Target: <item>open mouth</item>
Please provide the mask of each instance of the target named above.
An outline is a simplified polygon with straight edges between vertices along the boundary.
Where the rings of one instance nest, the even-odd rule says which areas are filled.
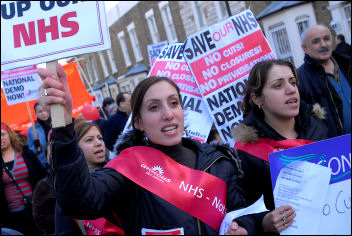
[[[98,154],[102,153],[103,155],[104,151],[103,150],[99,150],[95,152],[94,153],[94,154]]]
[[[289,100],[285,103],[288,104],[296,104],[297,103],[297,99],[292,99],[290,100]]]
[[[177,130],[177,126],[175,124],[174,126],[170,126],[166,127],[161,130],[163,133],[173,133]]]

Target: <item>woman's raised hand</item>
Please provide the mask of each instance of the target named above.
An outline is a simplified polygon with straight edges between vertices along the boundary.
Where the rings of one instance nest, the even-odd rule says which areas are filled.
[[[63,105],[64,109],[65,124],[67,125],[72,122],[72,99],[68,84],[67,79],[66,73],[62,66],[58,63],[56,67],[59,80],[56,79],[56,75],[51,71],[47,69],[43,68],[38,68],[38,73],[44,80],[38,91],[38,102],[43,105],[46,110],[50,113],[50,109],[49,104],[59,104]]]

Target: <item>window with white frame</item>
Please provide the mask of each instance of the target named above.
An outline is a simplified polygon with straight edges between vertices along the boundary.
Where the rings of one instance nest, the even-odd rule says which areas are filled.
[[[224,6],[224,1],[217,1],[213,2],[215,3],[217,15],[218,15],[218,19],[219,21],[227,17],[226,6]]]
[[[165,27],[166,27],[166,31],[169,43],[173,43],[177,42],[177,37],[175,29],[172,18],[171,11],[169,5],[167,1],[163,1],[159,3],[159,8],[161,12],[163,22]]]
[[[299,18],[301,19],[296,20],[297,28],[298,26],[299,35],[303,35],[302,34],[307,28],[309,28],[310,25],[309,21],[309,17],[308,16],[304,16],[304,17]]]
[[[142,60],[143,58],[142,56],[140,47],[136,32],[134,23],[132,22],[131,24],[127,26],[127,30],[128,30],[132,46],[134,52],[135,58],[137,62]]]
[[[159,42],[160,41],[159,34],[156,23],[154,14],[153,9],[150,9],[149,11],[145,13],[145,15],[148,25],[149,30],[152,38],[153,44],[155,44]]]
[[[118,70],[116,66],[116,63],[112,50],[111,49],[107,50],[107,52],[108,56],[112,71],[112,73],[116,73]]]
[[[279,60],[280,59],[289,61],[292,63],[294,63],[291,49],[287,33],[286,28],[284,25],[281,25],[271,30],[271,32],[274,43],[276,54]]]
[[[90,58],[91,69],[92,69],[94,76],[95,79],[94,82],[98,82],[99,80],[99,79],[96,68],[95,64],[95,60],[92,56],[92,58]]]
[[[131,64],[130,56],[129,55],[126,42],[124,33],[122,30],[119,34],[118,32],[118,37],[121,44],[121,48],[122,48],[123,55],[126,65],[126,67],[130,66]]]
[[[204,12],[204,8],[202,6],[202,2],[200,1],[192,1],[192,7],[194,15],[195,20],[198,30],[203,30],[201,29],[207,26],[206,21],[206,19],[203,13]]]
[[[105,58],[104,57],[103,52],[99,51],[101,52],[98,52],[101,63],[103,68],[104,78],[106,78],[109,74]]]
[[[344,7],[344,11],[345,17],[347,21],[347,24],[349,28],[349,32],[351,32],[351,4],[346,5]]]

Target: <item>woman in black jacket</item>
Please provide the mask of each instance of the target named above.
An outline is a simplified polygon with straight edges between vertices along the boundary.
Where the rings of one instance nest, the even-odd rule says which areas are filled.
[[[170,79],[163,77],[151,77],[139,82],[132,95],[131,100],[133,114],[132,119],[134,130],[120,138],[121,142],[117,145],[118,156],[111,161],[102,169],[89,174],[84,158],[77,146],[77,140],[72,123],[72,101],[67,85],[66,75],[61,66],[57,65],[58,74],[62,82],[55,81],[52,77],[53,73],[45,69],[39,69],[39,74],[45,79],[39,90],[39,101],[45,104],[58,103],[64,105],[66,127],[53,129],[53,166],[56,177],[56,183],[57,199],[64,213],[83,219],[95,218],[104,216],[115,210],[121,221],[122,227],[126,234],[145,234],[149,232],[167,233],[174,232],[186,234],[217,234],[222,219],[225,213],[246,206],[238,181],[242,173],[239,160],[232,149],[226,146],[203,144],[188,138],[183,138],[184,124],[179,88]],[[255,233],[252,227],[254,221],[248,216],[248,224],[241,228],[233,221],[233,227],[238,229],[240,233]]]
[[[249,202],[253,202],[264,194],[264,200],[267,208],[271,211],[256,215],[259,223],[257,231],[263,230],[266,232],[280,232],[288,227],[293,223],[293,219],[295,215],[294,209],[290,206],[285,206],[275,209],[269,164],[269,153],[321,140],[328,138],[327,132],[327,128],[322,120],[324,119],[324,112],[318,104],[311,106],[306,105],[300,101],[300,97],[297,86],[298,84],[298,79],[295,67],[289,62],[278,60],[261,62],[255,65],[252,69],[248,78],[246,93],[243,101],[244,119],[242,123],[232,130],[236,140],[235,148],[238,152],[243,161],[243,170],[245,171],[244,186],[246,186],[245,197]]]
[[[13,229],[25,234],[38,234],[38,231],[34,224],[32,215],[31,202],[33,189],[39,180],[45,177],[46,171],[42,166],[37,157],[27,146],[24,146],[18,135],[5,123],[1,122],[1,156],[2,154],[0,173],[1,178],[0,183],[1,209],[1,227]]]

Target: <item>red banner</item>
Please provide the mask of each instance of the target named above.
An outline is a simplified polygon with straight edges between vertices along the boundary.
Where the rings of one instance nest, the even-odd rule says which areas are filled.
[[[195,170],[182,165],[178,163],[160,151],[151,147],[135,146],[124,150],[115,158],[105,165],[112,168],[142,187],[155,194],[177,207],[207,224],[219,233],[220,224],[226,213],[226,183],[220,179],[203,171]]]
[[[275,152],[284,150],[304,145],[309,144],[314,142],[315,141],[300,139],[290,139],[278,141],[268,138],[261,138],[255,143],[248,143],[244,145],[241,141],[236,141],[234,148],[237,149],[242,150],[255,156],[265,161],[269,162],[269,154]]]
[[[83,108],[84,104],[92,102],[92,98],[87,91],[81,79],[78,71],[76,66],[74,62],[71,62],[63,66],[66,72],[69,86],[72,97],[73,103],[73,118],[80,114]],[[9,106],[6,101],[5,96],[1,88],[1,121],[9,125],[12,129],[17,131],[22,130],[26,130],[32,126],[29,115],[27,110],[26,103],[21,103]],[[34,100],[29,102],[30,109],[33,117],[35,113],[33,108],[37,100]]]

